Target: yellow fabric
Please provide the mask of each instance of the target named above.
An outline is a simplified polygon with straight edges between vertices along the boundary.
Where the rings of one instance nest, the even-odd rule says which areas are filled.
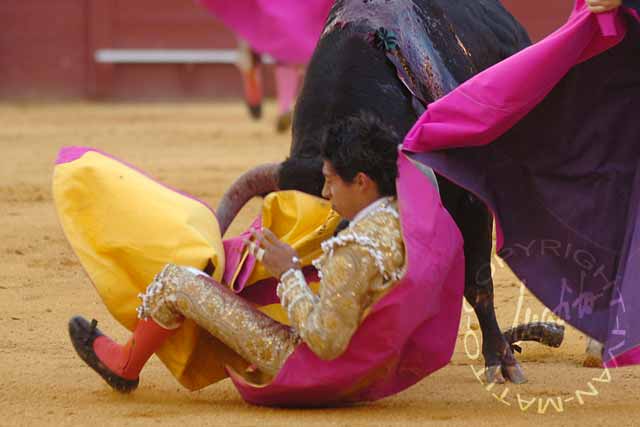
[[[132,331],[137,322],[136,309],[141,301],[137,297],[166,263],[170,263],[204,269],[209,261],[216,267],[212,277],[220,282],[225,266],[224,251],[216,217],[205,205],[170,189],[118,161],[98,152],[89,151],[76,160],[55,166],[53,180],[53,194],[59,218],[67,238],[111,314],[125,327]],[[266,196],[263,208],[263,224],[298,251],[305,266],[320,253],[320,243],[332,234],[340,219],[326,201],[294,191],[286,191]],[[198,389],[226,377],[225,364],[240,373],[248,366],[238,355],[190,321],[185,321],[178,331],[163,346],[156,354],[181,384],[190,389]],[[265,312],[279,321],[286,322],[286,315],[278,304],[263,308]],[[269,276],[258,262],[248,283],[252,284]]]
[[[302,265],[306,266],[321,255],[321,243],[332,236],[341,219],[339,215],[331,209],[331,205],[326,200],[310,196],[294,191],[283,191],[269,194],[264,201],[262,211],[262,225],[270,230],[281,240],[294,248],[301,260]],[[259,309],[278,322],[290,325],[286,312],[280,304],[271,304]],[[249,286],[271,276],[261,263],[257,262],[247,282]],[[320,283],[311,283],[311,287],[316,294]]]
[[[53,195],[61,224],[71,245],[111,314],[125,327],[132,331],[137,322],[136,309],[140,302],[136,295],[141,294],[165,264],[172,263],[203,269],[210,259],[215,267],[214,278],[220,281],[224,268],[224,252],[219,229],[214,214],[203,204],[171,190],[129,167],[98,152],[88,152],[72,162],[56,166],[53,179]],[[199,346],[201,332],[195,324],[186,321],[181,328],[163,347],[157,354],[170,371],[188,388],[193,383],[190,360],[193,349]],[[222,367],[209,370],[219,376],[224,374]]]
[[[279,239],[293,247],[298,254],[303,265],[310,265],[312,261],[321,255],[321,243],[332,236],[340,220],[339,215],[332,210],[330,203],[325,200],[294,191],[283,191],[270,194],[265,198],[262,211],[262,224],[276,235]],[[271,276],[261,263],[257,263],[247,283],[255,283]]]

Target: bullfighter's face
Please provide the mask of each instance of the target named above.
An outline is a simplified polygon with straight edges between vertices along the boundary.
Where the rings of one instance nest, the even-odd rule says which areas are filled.
[[[378,192],[377,185],[366,174],[359,172],[354,178],[352,182],[347,182],[338,175],[330,161],[324,160],[322,171],[325,179],[322,191],[322,196],[331,201],[334,210],[344,218],[350,220],[354,218],[358,212],[380,197]]]

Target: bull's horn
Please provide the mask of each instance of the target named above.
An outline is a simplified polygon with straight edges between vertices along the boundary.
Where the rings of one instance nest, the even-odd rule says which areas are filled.
[[[255,196],[260,196],[278,189],[278,170],[280,165],[276,163],[270,163],[258,166],[248,171],[239,177],[224,194],[218,206],[216,213],[222,236],[224,234],[235,217],[240,210],[249,200]]]

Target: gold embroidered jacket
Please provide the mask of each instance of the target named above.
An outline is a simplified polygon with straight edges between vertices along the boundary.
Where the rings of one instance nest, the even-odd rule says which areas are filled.
[[[343,353],[368,310],[401,276],[405,262],[405,253],[396,203],[390,199],[385,199],[361,219],[356,220],[346,229],[322,244],[323,255],[313,263],[319,271],[321,280],[319,295],[313,294],[299,271],[291,270],[283,276],[277,289],[282,303],[287,311],[293,328],[314,353],[323,359],[334,359]]]

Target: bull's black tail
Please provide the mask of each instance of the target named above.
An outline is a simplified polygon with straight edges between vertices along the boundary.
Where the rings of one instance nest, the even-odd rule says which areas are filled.
[[[548,322],[534,322],[532,323],[522,324],[508,330],[503,333],[505,338],[514,350],[521,352],[521,348],[514,343],[524,341],[533,341],[538,342],[546,346],[557,348],[563,343],[565,327],[556,323]]]

